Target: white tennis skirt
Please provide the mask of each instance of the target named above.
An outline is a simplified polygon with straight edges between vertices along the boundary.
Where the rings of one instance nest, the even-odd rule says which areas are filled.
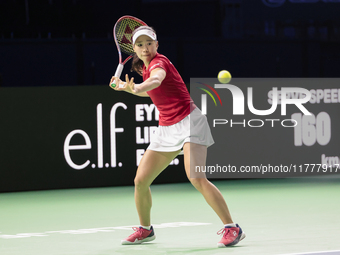
[[[200,110],[196,107],[189,115],[179,122],[173,125],[169,126],[159,126],[151,136],[150,138],[151,142],[148,148],[150,150],[156,151],[167,152],[177,151],[183,148],[184,143],[189,142],[204,145],[208,147],[215,143],[214,142],[208,122],[206,116],[202,114]]]

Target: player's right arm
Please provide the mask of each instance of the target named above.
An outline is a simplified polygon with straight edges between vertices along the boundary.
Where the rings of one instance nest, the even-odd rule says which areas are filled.
[[[162,68],[156,68],[152,70],[150,74],[150,77],[140,84],[137,84],[131,88],[134,93],[141,93],[149,91],[154,89],[161,85],[162,81],[165,79],[166,75],[166,71]]]

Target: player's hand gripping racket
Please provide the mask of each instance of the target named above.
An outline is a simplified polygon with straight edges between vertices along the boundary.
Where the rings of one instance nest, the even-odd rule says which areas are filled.
[[[129,61],[132,57],[134,53],[132,39],[132,32],[138,27],[142,26],[146,26],[147,24],[141,20],[132,16],[123,16],[117,21],[114,27],[113,32],[115,42],[118,50],[119,58],[119,63],[114,76],[120,78],[125,63]],[[128,55],[130,55],[122,62],[122,52]],[[115,88],[116,86],[115,82],[111,83],[111,88]]]

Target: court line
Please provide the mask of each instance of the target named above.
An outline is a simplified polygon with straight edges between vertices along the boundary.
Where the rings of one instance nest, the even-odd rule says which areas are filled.
[[[131,225],[133,226],[127,226],[109,227],[93,228],[85,229],[69,230],[47,231],[39,233],[20,233],[12,235],[5,235],[7,234],[0,235],[0,238],[5,239],[25,238],[32,237],[41,237],[50,236],[50,234],[57,234],[55,233],[64,234],[90,234],[102,232],[113,232],[117,230],[131,230],[132,227],[135,227],[135,225]],[[172,222],[170,223],[153,224],[154,228],[164,228],[185,227],[198,226],[205,225],[209,225],[213,223],[188,222]]]
[[[324,251],[308,252],[297,253],[285,254],[279,254],[282,255],[340,255],[340,250],[333,250],[331,251]]]

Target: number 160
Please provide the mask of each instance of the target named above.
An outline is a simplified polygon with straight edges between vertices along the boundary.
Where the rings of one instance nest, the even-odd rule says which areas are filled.
[[[294,146],[302,146],[303,144],[307,146],[312,146],[317,142],[321,145],[327,145],[331,138],[331,119],[328,113],[324,112],[320,112],[315,118],[315,114],[309,115],[302,115],[302,113],[296,113],[292,114],[291,118],[297,121],[298,124],[294,127]]]

